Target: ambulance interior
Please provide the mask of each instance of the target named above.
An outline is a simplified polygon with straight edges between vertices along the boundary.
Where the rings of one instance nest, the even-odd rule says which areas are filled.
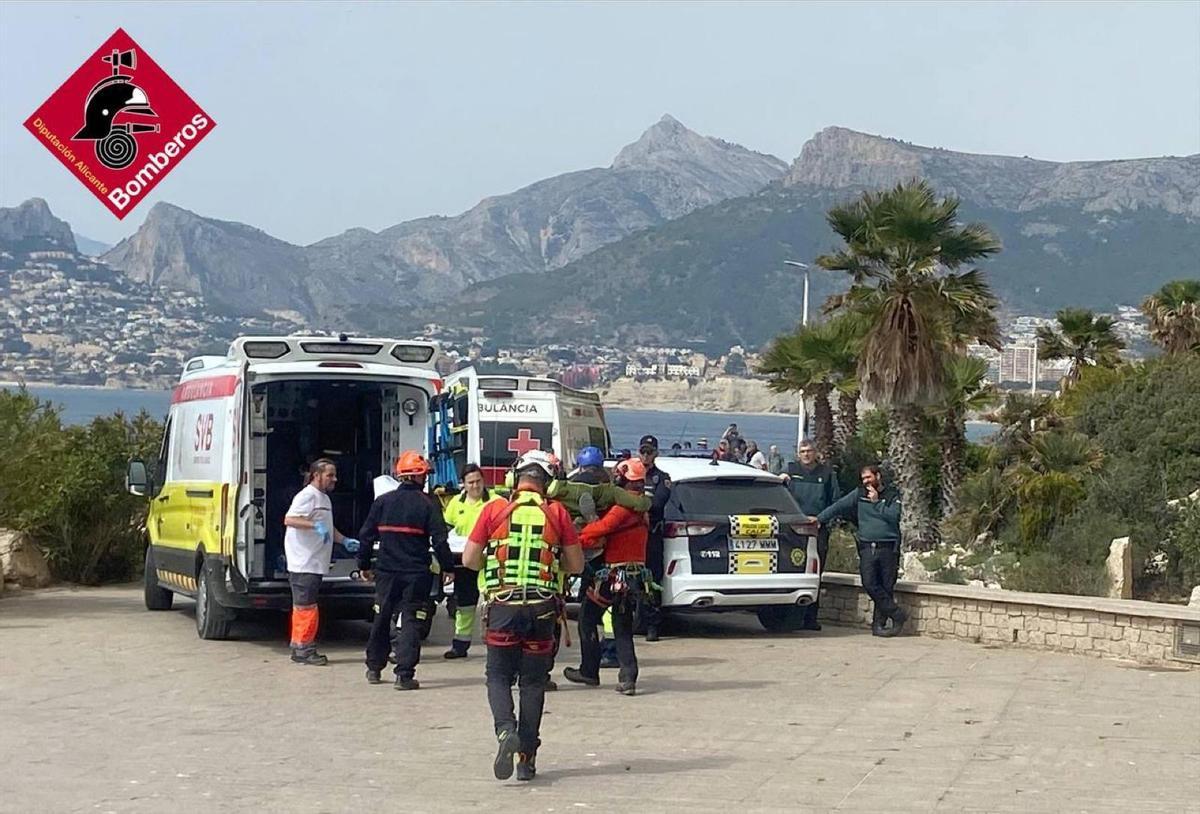
[[[403,448],[422,448],[426,432],[427,398],[421,389],[408,385],[382,381],[322,380],[271,381],[253,386],[251,394],[251,474],[256,517],[254,525],[255,553],[250,569],[254,578],[286,578],[283,518],[295,494],[302,488],[309,463],[319,458],[330,458],[337,466],[338,483],[330,495],[335,526],[343,535],[356,537],[373,501],[373,478],[390,471],[391,463]],[[354,570],[354,556],[335,543],[330,577],[347,576]]]

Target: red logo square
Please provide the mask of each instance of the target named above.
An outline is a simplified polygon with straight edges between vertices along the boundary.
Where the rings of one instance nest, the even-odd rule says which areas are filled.
[[[123,29],[119,29],[26,120],[25,127],[121,220],[215,127],[215,121],[194,102]]]

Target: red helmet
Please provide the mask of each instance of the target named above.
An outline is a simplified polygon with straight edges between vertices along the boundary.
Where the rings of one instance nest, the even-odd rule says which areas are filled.
[[[424,457],[416,450],[406,450],[395,460],[394,473],[396,477],[426,475],[431,471],[431,467]]]

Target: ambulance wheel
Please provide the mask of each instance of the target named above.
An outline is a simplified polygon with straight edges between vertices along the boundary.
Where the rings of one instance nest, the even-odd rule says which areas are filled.
[[[152,547],[147,545],[144,563],[144,602],[146,609],[155,611],[172,610],[174,593],[167,589],[163,588],[158,584],[156,567]]]
[[[215,598],[207,569],[202,567],[198,576],[195,617],[197,632],[200,638],[208,640],[219,640],[228,638],[232,620],[232,613],[220,605]]]
[[[772,633],[783,633],[797,630],[802,626],[804,619],[804,609],[793,605],[767,605],[759,608],[757,612],[758,619],[765,630]]]

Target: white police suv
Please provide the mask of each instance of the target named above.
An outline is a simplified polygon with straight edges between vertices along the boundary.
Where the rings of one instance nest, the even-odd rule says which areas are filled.
[[[664,551],[663,608],[666,612],[755,610],[762,625],[772,632],[799,627],[803,607],[817,600],[820,568],[816,547],[816,526],[809,524],[781,477],[744,465],[662,455],[655,464],[672,479],[671,497],[664,510]]]

